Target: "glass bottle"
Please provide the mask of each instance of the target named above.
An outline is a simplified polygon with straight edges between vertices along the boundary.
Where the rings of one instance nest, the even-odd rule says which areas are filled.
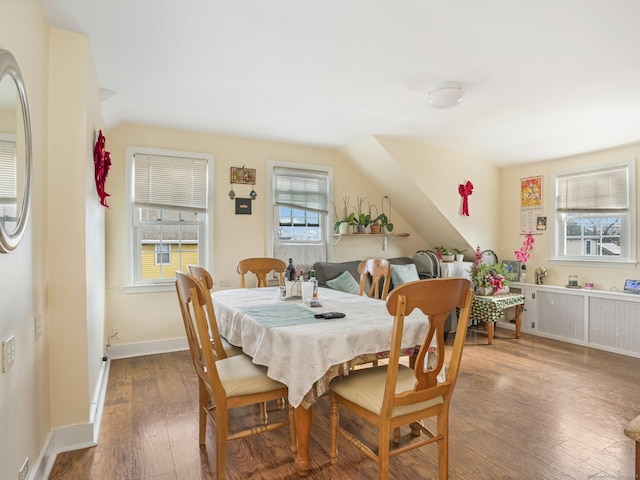
[[[289,258],[289,263],[286,269],[285,274],[285,278],[290,281],[295,281],[296,279],[296,270],[293,264],[292,259],[293,258]]]
[[[313,290],[312,298],[317,300],[318,296],[318,283],[315,270],[311,269],[309,273],[309,281],[314,283]]]

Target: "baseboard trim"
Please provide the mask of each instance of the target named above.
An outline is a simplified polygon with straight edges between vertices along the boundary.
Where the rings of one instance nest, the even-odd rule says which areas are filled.
[[[135,343],[118,345],[112,345],[107,352],[109,359],[131,358],[132,357],[188,350],[188,345],[186,337],[175,338],[162,340]]]
[[[187,350],[188,346],[186,337],[113,346],[109,349],[107,361],[103,365],[98,382],[90,416],[91,420],[87,423],[56,428],[49,431],[38,458],[31,468],[28,480],[44,480],[48,479],[58,454],[79,449],[97,446],[111,362],[112,359],[125,358]]]

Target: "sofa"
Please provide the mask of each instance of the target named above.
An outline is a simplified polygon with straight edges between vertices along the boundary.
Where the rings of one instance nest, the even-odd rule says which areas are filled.
[[[312,267],[315,272],[319,286],[331,288],[336,288],[335,284],[332,287],[332,279],[334,282],[346,272],[351,275],[356,283],[359,283],[360,275],[358,271],[358,267],[362,260],[355,260],[344,262],[316,262]],[[411,258],[407,257],[398,257],[387,260],[393,265],[401,266],[406,265],[415,264]],[[445,339],[451,327],[451,320],[449,316],[445,324]],[[369,277],[365,282],[365,292],[369,289],[371,284]],[[394,276],[393,273],[390,286],[390,292],[394,287]],[[344,291],[350,291],[347,289],[341,288],[337,288]],[[359,293],[356,290],[349,293]]]
[[[338,277],[345,272],[349,272],[356,282],[360,282],[360,275],[358,271],[358,267],[362,260],[356,260],[338,263],[326,262],[317,262],[311,267],[315,271],[319,286],[332,288],[326,282]],[[387,260],[393,265],[407,265],[413,263],[412,259],[405,257],[400,257]],[[370,288],[370,279],[367,279],[365,283],[365,292]],[[390,292],[393,287],[393,283],[391,283]]]

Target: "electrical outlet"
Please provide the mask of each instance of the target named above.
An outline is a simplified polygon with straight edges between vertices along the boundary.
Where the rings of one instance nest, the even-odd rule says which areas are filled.
[[[18,473],[18,480],[27,480],[28,476],[29,466],[29,458],[27,457],[24,462]]]
[[[220,280],[220,286],[223,287],[230,287],[230,280]]]
[[[5,372],[15,363],[15,336],[13,335],[5,339],[2,343],[2,371]]]
[[[117,326],[113,327],[112,326],[111,333],[110,337],[114,337],[118,335],[119,327]]]
[[[531,322],[531,328],[534,329],[535,327],[535,322]]]
[[[35,339],[37,342],[40,338],[42,333],[42,318],[41,314],[37,314],[35,317]]]

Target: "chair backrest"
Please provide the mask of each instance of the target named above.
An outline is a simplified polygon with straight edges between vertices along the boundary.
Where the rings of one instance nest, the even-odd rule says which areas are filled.
[[[383,411],[391,412],[394,407],[422,402],[432,398],[442,396],[446,405],[449,401],[457,379],[467,328],[472,299],[471,281],[461,278],[442,278],[421,280],[404,284],[394,289],[387,298],[386,305],[388,312],[395,316],[385,388],[385,396],[383,404]],[[413,390],[395,393],[405,314],[408,315],[416,309],[429,316],[429,326],[415,361],[413,369],[416,380]],[[460,309],[458,324],[446,371],[446,380],[438,385],[438,377],[445,364],[444,325],[448,314],[457,308]],[[434,336],[436,349],[435,353],[431,352]]]
[[[437,278],[436,271],[433,261],[430,255],[424,250],[418,250],[414,255],[412,259],[416,266],[418,272],[421,278]]]
[[[284,261],[279,259],[265,257],[267,258],[248,258],[239,261],[237,265],[237,271],[241,276],[241,288],[246,288],[245,275],[250,272],[256,275],[257,279],[257,287],[267,287],[268,285],[266,276],[271,272],[274,271],[278,274],[280,286],[284,285],[284,279],[283,275],[287,267]]]
[[[369,297],[386,299],[390,288],[391,272],[391,264],[386,259],[369,259],[361,262],[358,267],[358,272],[360,273],[359,290],[360,295],[364,294],[367,277],[367,275],[371,275],[371,284],[367,294]],[[380,285],[381,279],[383,282],[382,286]]]
[[[481,253],[482,259],[482,263],[490,266],[491,265],[499,263],[497,255],[493,250],[487,249],[489,250],[483,250]]]
[[[215,320],[215,315],[211,293],[214,284],[211,274],[203,267],[192,265],[188,265],[188,273],[198,281],[206,292],[206,312],[208,319],[215,321],[210,321],[210,337],[218,358],[227,358],[228,355],[225,352],[218,326]]]
[[[216,365],[217,354],[210,340],[210,325],[215,322],[215,318],[207,319],[206,305],[208,294],[197,279],[190,275],[177,271],[176,276],[176,288],[191,357],[197,373],[204,386],[214,398],[216,402],[226,402],[226,396],[219,377]]]
[[[188,274],[196,278],[207,290],[211,290],[213,288],[214,282],[212,277],[210,273],[203,267],[195,265],[188,265]]]
[[[440,260],[436,252],[432,250],[424,250],[424,251],[429,257],[432,261],[432,263],[434,267],[434,277],[436,278],[440,278],[441,276]]]

